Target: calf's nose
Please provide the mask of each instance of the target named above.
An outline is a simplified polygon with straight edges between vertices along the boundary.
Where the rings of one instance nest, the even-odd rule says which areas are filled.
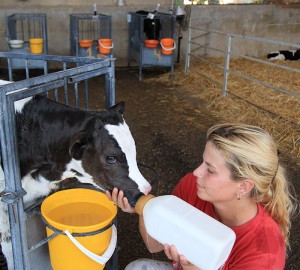
[[[152,188],[150,184],[145,186],[144,185],[143,191],[144,195],[146,195],[150,193],[152,189]]]

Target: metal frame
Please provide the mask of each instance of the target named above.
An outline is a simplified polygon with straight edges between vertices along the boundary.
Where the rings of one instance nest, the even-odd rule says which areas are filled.
[[[59,90],[63,90],[65,104],[68,104],[67,90],[70,85],[74,87],[74,93],[76,101],[76,107],[78,107],[78,83],[81,81],[85,82],[89,79],[103,75],[105,78],[105,106],[107,108],[115,104],[115,86],[114,59],[110,58],[104,59],[93,58],[93,59],[74,57],[34,55],[6,53],[0,52],[0,60],[6,59],[8,63],[9,80],[12,80],[11,60],[18,58],[25,60],[26,80],[11,83],[0,87],[0,132],[1,152],[6,185],[4,195],[1,200],[8,205],[15,269],[31,269],[31,263],[29,258],[32,251],[28,246],[28,236],[26,231],[27,227],[26,223],[32,216],[32,211],[24,208],[22,197],[24,196],[25,192],[22,188],[20,179],[19,164],[15,124],[15,117],[14,102],[18,100],[38,94],[47,93],[53,90],[55,99],[57,99]],[[29,78],[28,60],[42,60],[44,63],[44,75],[36,77]],[[48,67],[51,62],[62,64],[64,70],[48,74]],[[111,261],[112,269],[117,269],[117,255]],[[71,64],[76,67],[67,68]],[[88,109],[87,99],[85,108]],[[87,82],[84,89],[87,90]]]
[[[128,52],[128,66],[130,66],[131,61],[134,60],[138,62],[139,66],[139,80],[142,80],[142,71],[143,67],[171,67],[171,77],[175,76],[174,75],[174,57],[175,51],[170,55],[163,55],[161,52],[161,47],[159,44],[157,48],[146,48],[144,44],[144,40],[146,39],[144,31],[145,20],[147,19],[147,15],[141,14],[134,12],[128,12],[128,21],[129,25],[128,30],[129,39]],[[173,38],[175,41],[176,32],[175,34],[176,24],[176,16],[171,14],[157,12],[155,17],[160,20],[161,30],[159,35],[159,39],[166,38]]]
[[[256,57],[252,57],[238,52],[236,48],[239,41],[255,42],[259,42],[263,44],[267,44],[270,46],[274,45],[290,47],[296,50],[300,48],[300,44],[294,44],[286,42],[281,42],[259,37],[241,35],[235,34],[225,33],[190,25],[189,28],[187,44],[185,68],[185,73],[188,73],[189,69],[191,69],[191,61],[194,59],[200,60],[204,62],[208,65],[213,66],[217,69],[224,71],[223,81],[222,84],[210,78],[199,70],[193,69],[193,71],[205,77],[217,85],[222,86],[222,95],[226,97],[229,75],[231,74],[249,81],[257,83],[266,87],[299,99],[300,95],[282,87],[278,87],[274,84],[269,84],[265,82],[235,71],[230,68],[230,59],[235,58],[247,59],[248,60],[266,65],[275,67],[297,73],[300,73],[300,69],[295,68],[291,68],[287,66],[260,59]],[[224,59],[224,66],[217,65],[206,59],[205,56],[209,55],[210,50],[215,54],[219,53]],[[223,38],[225,42],[225,48],[220,49],[206,41],[208,37],[213,35],[218,36],[220,39]],[[235,41],[236,47],[232,46]],[[201,50],[206,53],[201,53]]]
[[[31,54],[30,49],[29,38],[43,38],[43,50],[42,54],[47,54],[48,52],[47,22],[47,15],[43,13],[16,13],[7,17],[7,40],[20,39],[24,41],[23,48],[12,48],[8,45],[10,52],[16,53],[20,53]],[[17,69],[24,68],[21,61],[20,63],[17,59],[12,62],[12,68]],[[42,62],[38,61],[34,61],[34,62],[30,64],[30,68],[42,68],[43,66]]]
[[[91,56],[95,57],[99,54],[98,51],[98,39],[103,38],[111,38],[112,34],[112,21],[111,16],[100,14],[93,15],[89,14],[70,14],[70,54],[81,57],[82,56],[88,56],[87,48],[80,48],[79,43],[79,39],[89,39],[93,40],[93,44],[91,48],[91,53],[90,51]]]

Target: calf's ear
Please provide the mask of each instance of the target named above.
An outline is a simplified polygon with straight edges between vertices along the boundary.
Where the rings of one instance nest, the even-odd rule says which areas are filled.
[[[121,102],[120,102],[113,106],[109,108],[108,109],[109,112],[117,112],[122,114],[122,115],[124,114],[125,104],[122,100]]]
[[[85,150],[87,146],[88,142],[86,135],[84,132],[83,132],[76,134],[71,140],[69,150],[69,155],[70,153],[71,157],[77,160],[80,160],[82,157]]]

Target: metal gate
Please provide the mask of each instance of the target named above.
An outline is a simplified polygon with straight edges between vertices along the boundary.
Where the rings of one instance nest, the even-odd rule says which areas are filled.
[[[70,105],[71,97],[73,94],[74,106],[79,107],[79,96],[83,90],[85,102],[84,109],[89,110],[88,89],[88,82],[93,79],[104,76],[105,107],[107,108],[115,104],[115,86],[114,59],[108,58],[103,59],[92,58],[38,55],[5,53],[0,53],[0,64],[7,62],[6,67],[0,71],[7,70],[7,76],[9,81],[13,81],[16,74],[11,65],[12,59],[20,59],[24,61],[25,65],[25,79],[15,82],[0,86],[0,137],[2,162],[5,175],[5,192],[1,199],[4,202],[8,205],[15,269],[31,269],[29,270],[51,269],[48,255],[43,240],[44,235],[38,235],[43,230],[38,226],[43,226],[39,218],[34,213],[33,209],[29,207],[25,209],[23,203],[22,198],[25,192],[22,188],[20,179],[19,165],[16,136],[14,102],[18,100],[38,94],[45,94],[60,102]],[[32,70],[29,69],[29,62],[33,60],[41,60],[44,64],[43,74],[35,77],[31,77]],[[115,254],[106,268],[117,269],[117,255]],[[62,67],[57,70],[57,65]],[[71,87],[74,92],[69,92]]]

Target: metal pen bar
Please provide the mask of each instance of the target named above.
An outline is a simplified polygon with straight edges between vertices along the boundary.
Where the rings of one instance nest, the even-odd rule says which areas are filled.
[[[68,79],[68,83],[77,83],[86,79],[87,79],[98,76],[108,73],[109,69],[110,68],[102,68],[104,69],[100,69],[85,73],[80,74],[78,75],[70,76]]]
[[[78,57],[74,56],[61,56],[53,55],[33,54],[16,53],[10,52],[0,52],[0,57],[6,58],[21,59],[42,60],[47,61],[60,62],[58,63],[63,62],[79,64],[88,64],[97,63],[103,67],[111,65],[110,64],[111,58],[101,58],[103,59],[95,58]]]
[[[21,89],[21,91],[16,91],[7,93],[7,96],[11,96],[11,98],[14,102],[15,101],[31,96],[44,93],[51,90],[56,89],[60,87],[64,86],[64,81],[63,79],[52,82],[50,82],[46,84],[40,86],[30,87],[32,88]]]
[[[231,36],[229,35],[227,35],[226,40],[226,51],[224,67],[224,74],[222,90],[222,95],[225,96],[226,96],[228,80],[229,72],[230,55],[231,49]]]
[[[237,76],[248,80],[251,81],[258,83],[268,88],[270,88],[274,90],[300,99],[300,94],[294,93],[285,89],[277,87],[278,86],[271,85],[269,84],[254,78],[237,72],[230,70],[229,69],[229,73],[233,74]]]
[[[21,194],[23,193],[20,181],[20,177],[18,157],[16,142],[14,109],[14,104],[5,94],[5,92],[0,92],[0,104],[2,105],[0,109],[1,125],[1,142],[3,166],[5,174],[5,182],[6,190],[15,195],[10,202],[8,200],[8,210],[12,245],[14,257],[14,261],[15,269],[23,269],[23,265],[28,263],[25,255],[24,257],[23,246],[27,243],[22,230],[25,221],[23,205],[20,201]]]
[[[29,79],[13,83],[14,84],[7,84],[1,87],[2,91],[9,92],[9,91],[13,91],[24,88],[34,86],[39,84],[46,83],[50,82],[54,80],[60,79],[74,75],[80,74],[81,73],[88,72],[93,70],[105,66],[101,63],[93,63],[93,64],[82,66],[78,66],[80,67],[70,69],[63,72],[63,71],[58,72],[33,78],[29,78]]]
[[[63,89],[64,93],[64,100],[66,105],[70,104],[69,103],[68,98],[68,85],[67,80],[68,80],[66,76],[64,79],[64,91]],[[66,66],[66,62],[63,62],[63,70],[66,70],[67,64]]]

